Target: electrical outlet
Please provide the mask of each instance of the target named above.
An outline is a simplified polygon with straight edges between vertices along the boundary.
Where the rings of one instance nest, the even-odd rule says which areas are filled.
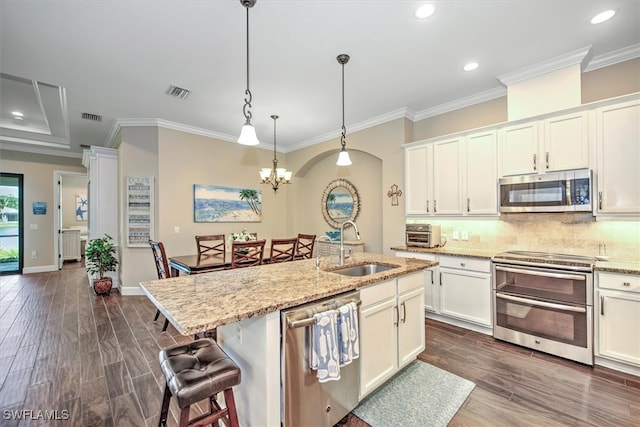
[[[469,239],[469,236],[467,231],[462,231],[461,234],[461,240],[466,241]]]
[[[38,258],[38,254],[37,251],[33,250],[35,251],[32,251],[31,257],[32,259],[36,259]]]
[[[459,240],[459,232],[456,230],[454,230],[452,234],[453,241],[454,240]]]
[[[30,224],[29,227],[30,225],[30,230],[38,230],[38,224]]]
[[[236,339],[241,345],[242,343],[242,326],[238,324],[237,326],[236,324],[236,329],[235,333]]]
[[[173,234],[180,234],[180,227],[178,226],[174,226],[173,232],[175,233]]]

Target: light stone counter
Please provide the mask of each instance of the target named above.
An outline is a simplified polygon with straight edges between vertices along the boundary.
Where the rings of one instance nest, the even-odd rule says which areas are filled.
[[[302,304],[366,286],[370,284],[407,274],[434,266],[435,262],[368,253],[354,254],[345,262],[345,266],[363,264],[372,262],[400,266],[394,269],[362,277],[351,277],[329,272],[338,267],[335,256],[321,258],[320,269],[315,268],[315,259],[304,260],[222,271],[142,282],[140,286],[144,293],[181,334],[190,335],[242,320],[257,317]]]

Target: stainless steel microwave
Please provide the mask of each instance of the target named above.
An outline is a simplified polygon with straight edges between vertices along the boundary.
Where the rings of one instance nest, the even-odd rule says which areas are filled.
[[[500,212],[565,212],[592,211],[592,172],[587,169],[576,170],[536,175],[520,176],[500,178],[499,185]]]

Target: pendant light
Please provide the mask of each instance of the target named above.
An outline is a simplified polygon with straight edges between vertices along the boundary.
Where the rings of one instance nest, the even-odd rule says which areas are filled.
[[[271,185],[274,191],[278,189],[280,184],[289,184],[293,173],[283,168],[277,168],[278,161],[276,157],[276,120],[280,117],[277,115],[270,115],[274,122],[274,149],[273,168],[262,168],[259,173],[261,178],[261,183]]]
[[[336,165],[341,166],[348,166],[352,164],[348,151],[346,149],[346,133],[344,107],[344,65],[349,62],[350,56],[346,54],[339,54],[337,58],[338,63],[342,65],[342,125],[341,144],[341,148]]]
[[[252,95],[249,88],[249,9],[254,6],[257,0],[240,0],[240,2],[246,9],[246,68],[247,66],[246,76],[247,80],[245,94],[246,96],[244,100],[243,113],[246,120],[242,128],[241,133],[237,141],[243,145],[247,145],[254,146],[260,144],[256,134],[255,129],[251,123],[252,114],[250,110],[251,107]]]

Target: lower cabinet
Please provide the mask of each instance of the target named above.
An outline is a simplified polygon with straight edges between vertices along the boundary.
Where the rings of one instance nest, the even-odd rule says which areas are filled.
[[[360,399],[365,396],[382,384],[415,358],[425,348],[424,297],[425,272],[423,271],[383,282],[361,289],[360,296],[362,303],[360,311],[360,344],[361,350],[360,371]]]
[[[491,284],[490,262],[485,260],[458,257],[440,256],[440,304],[439,311],[441,315],[448,316],[492,328]]]
[[[597,286],[598,291],[596,303],[597,315],[597,334],[596,355],[605,358],[635,366],[640,368],[640,276],[597,272]]]

